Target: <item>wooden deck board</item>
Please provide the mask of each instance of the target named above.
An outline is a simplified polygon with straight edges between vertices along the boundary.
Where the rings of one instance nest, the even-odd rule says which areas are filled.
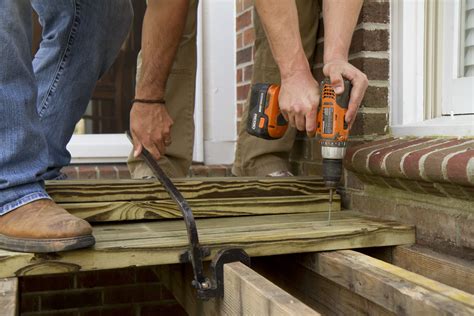
[[[176,186],[187,200],[196,218],[274,214],[324,212],[328,211],[329,191],[324,186],[320,178],[309,178],[279,179],[269,178],[233,178],[179,179],[174,180]],[[47,191],[56,202],[76,216],[92,222],[124,221],[148,219],[165,219],[182,218],[181,212],[177,206],[170,198],[159,182],[147,180],[96,180],[92,181],[48,181],[46,185]],[[340,211],[340,197],[336,194],[333,205],[333,211]]]
[[[215,218],[199,219],[197,223],[201,244],[211,247],[211,256],[224,247],[242,247],[252,256],[258,256],[340,249],[408,244],[415,242],[414,227],[404,226],[392,221],[382,221],[369,219],[356,212],[342,211],[334,214],[331,226],[327,226],[327,215],[323,213],[248,216],[236,218]],[[41,255],[0,251],[0,277],[8,277],[19,275],[58,273],[70,271],[118,268],[132,266],[179,263],[178,257],[187,248],[187,237],[184,224],[180,219],[140,223],[116,224],[105,224],[93,227],[97,243],[93,248],[55,254]]]
[[[198,199],[189,199],[188,201],[195,218],[256,215],[298,213],[321,212],[327,212],[329,195],[325,194],[318,195],[298,196],[290,196],[242,198]],[[169,199],[167,200],[133,201],[101,202],[58,203],[73,215],[91,222],[121,221],[147,219],[167,219],[182,218],[182,214],[176,203]],[[333,205],[333,211],[340,211],[340,201],[338,197]]]
[[[229,177],[227,178],[191,178],[173,179],[174,184],[186,199],[202,199],[246,197],[293,196],[299,196],[328,193],[328,189],[324,187],[324,183],[320,177],[307,177],[273,178],[269,177],[255,178],[245,178]],[[58,181],[46,181],[46,190],[57,203],[133,201],[161,199],[169,199],[168,194],[159,182],[151,180],[62,180]]]

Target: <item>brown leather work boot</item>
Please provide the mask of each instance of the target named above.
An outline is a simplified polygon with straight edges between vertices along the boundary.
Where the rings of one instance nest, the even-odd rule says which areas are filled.
[[[0,248],[13,251],[42,253],[47,252],[56,252],[88,247],[95,244],[95,240],[92,234],[92,227],[85,221],[70,214],[51,200],[47,199],[41,199],[27,204],[16,209],[0,217]]]

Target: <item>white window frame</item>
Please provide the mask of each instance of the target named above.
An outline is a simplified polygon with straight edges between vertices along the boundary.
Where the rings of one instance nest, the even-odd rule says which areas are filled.
[[[235,5],[233,0],[214,1],[210,0],[201,0],[198,7],[197,63],[195,109],[194,117],[195,127],[195,135],[193,161],[209,164],[228,164],[233,162],[236,140],[236,119],[235,74],[236,69],[235,54]],[[86,134],[84,135],[73,135],[67,147],[72,157],[71,163],[122,163],[126,162],[132,147],[125,134]],[[234,23],[227,23],[230,19]]]
[[[461,15],[464,9],[461,5],[462,1],[458,0],[444,1],[444,14],[443,19],[444,23],[443,34],[447,45],[443,45],[444,49],[444,55],[446,60],[452,60],[452,63],[444,63],[444,75],[446,80],[444,89],[448,92],[442,95],[442,104],[443,114],[456,113],[456,112],[467,113],[474,113],[474,77],[463,77],[464,69],[460,70],[463,64],[464,52],[459,52],[457,48],[463,47],[465,34],[459,34],[459,36],[453,36],[462,20]],[[466,94],[470,95],[466,98]]]
[[[67,146],[67,148],[71,154],[71,163],[75,164],[88,163],[125,163],[132,148],[132,146],[127,138],[125,134],[83,134],[81,135],[74,135]]]
[[[390,87],[391,131],[394,136],[474,136],[474,116],[470,115],[437,117],[439,109],[429,109],[434,103],[444,99],[438,94],[443,91],[443,85],[439,88],[426,89],[427,80],[433,78],[433,74],[426,75],[425,69],[430,71],[435,64],[440,70],[447,71],[438,64],[442,56],[435,54],[425,54],[425,48],[427,36],[431,36],[429,32],[433,22],[426,19],[425,10],[426,0],[417,1],[391,1],[391,50]],[[446,43],[434,42],[428,52],[439,52]],[[430,102],[429,107],[425,106],[425,102]],[[446,75],[438,73],[441,78]],[[457,62],[452,66],[457,68]],[[441,21],[433,21],[438,24]]]

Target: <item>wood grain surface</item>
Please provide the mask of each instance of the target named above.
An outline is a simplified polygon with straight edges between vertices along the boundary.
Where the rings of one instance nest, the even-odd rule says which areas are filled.
[[[373,220],[353,211],[341,211],[334,214],[331,227],[327,225],[327,215],[323,213],[293,214],[213,218],[197,219],[197,225],[201,243],[211,249],[211,256],[224,247],[241,247],[247,251],[250,256],[259,256],[341,249],[409,244],[415,241],[414,227],[401,225],[396,222]],[[105,224],[94,226],[94,232],[97,242],[93,248],[46,255],[0,251],[0,277],[9,277],[19,275],[27,275],[118,268],[132,266],[170,264],[179,262],[179,255],[187,249],[188,243],[184,222],[180,220],[165,220],[152,222],[121,224]]]

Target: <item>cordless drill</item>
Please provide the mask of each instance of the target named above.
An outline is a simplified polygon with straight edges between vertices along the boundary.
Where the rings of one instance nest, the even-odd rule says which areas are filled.
[[[342,160],[345,154],[349,130],[348,125],[345,121],[345,115],[347,111],[350,94],[352,86],[349,80],[344,80],[344,93],[337,96],[328,78],[321,82],[321,98],[317,116],[317,126],[316,130],[321,146],[323,162],[322,167],[323,179],[326,187],[330,188],[330,208],[328,214],[328,224],[330,221],[333,192],[340,180],[342,175]],[[254,84],[252,88],[249,106],[249,112],[247,124],[247,130],[249,134],[266,139],[279,139],[284,135],[288,127],[288,123],[284,118],[280,111],[278,102],[279,86],[274,84]]]

